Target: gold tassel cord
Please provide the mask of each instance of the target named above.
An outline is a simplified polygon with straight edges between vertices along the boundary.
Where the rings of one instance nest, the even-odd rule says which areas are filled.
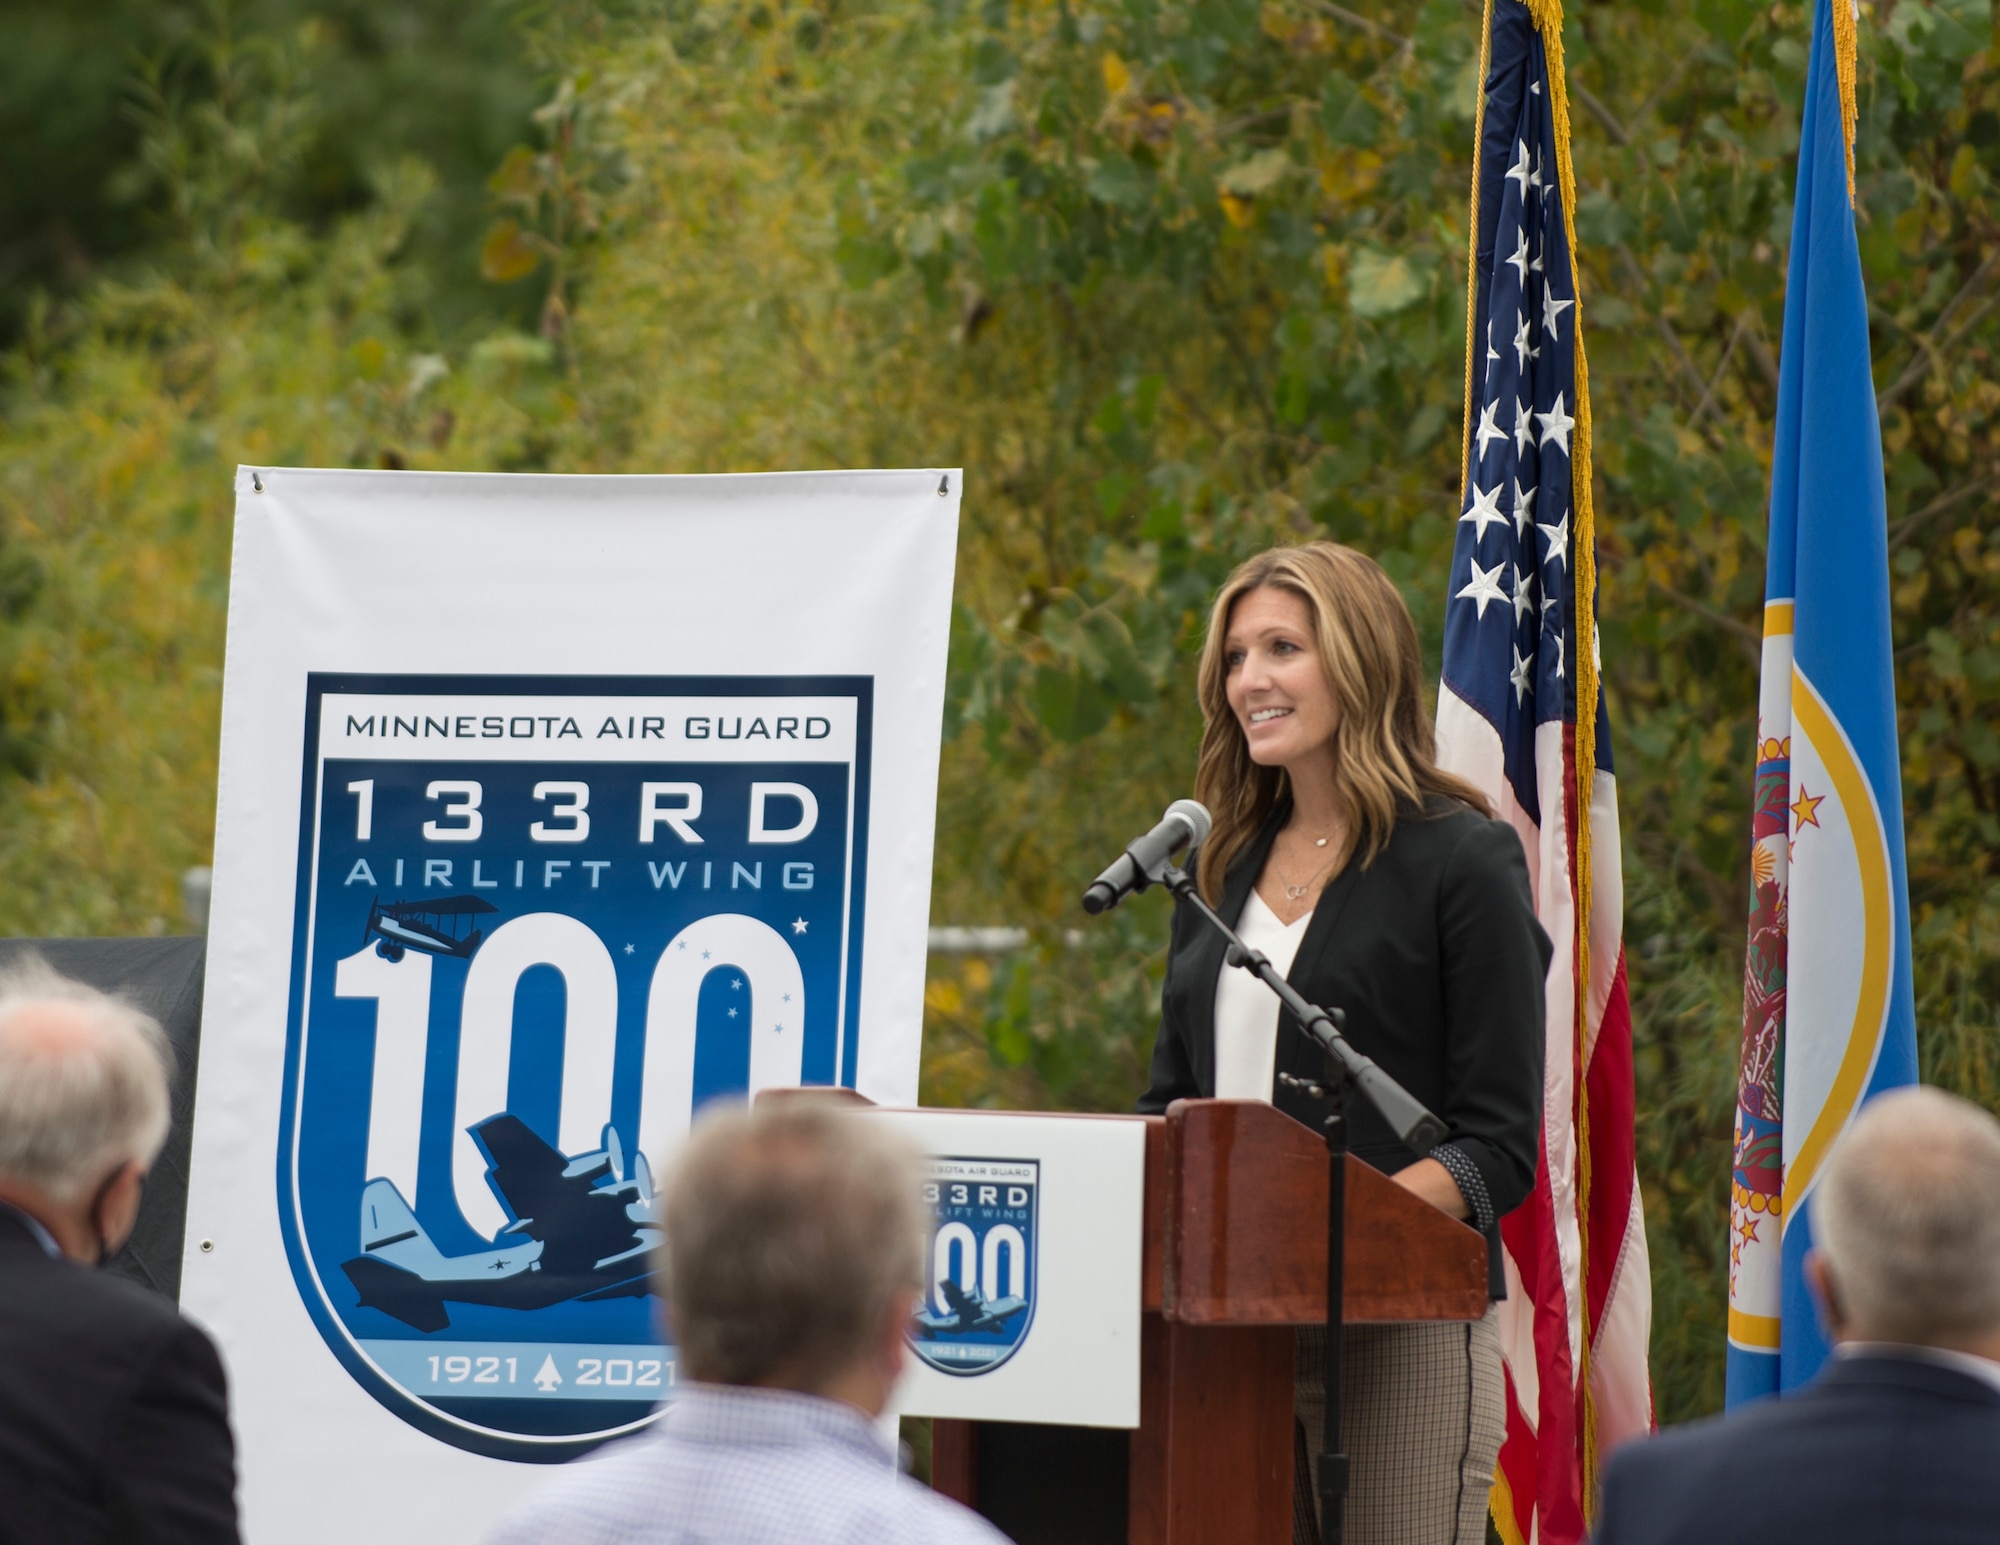
[[[1485,0],[1480,46],[1472,181],[1470,197],[1466,326],[1467,335],[1459,497],[1463,498],[1469,475],[1469,458],[1474,419],[1474,332],[1476,324],[1479,276],[1477,254],[1480,217],[1480,166],[1486,105],[1486,83],[1490,60],[1492,0]]]
[[[1561,0],[1525,0],[1545,48],[1561,199],[1576,301],[1576,404],[1572,434],[1572,547],[1575,581],[1577,716],[1574,739],[1575,757],[1576,846],[1572,857],[1576,896],[1575,1020],[1573,1037],[1578,1178],[1576,1212],[1580,1238],[1581,1337],[1578,1376],[1582,1407],[1582,1499],[1587,1523],[1594,1521],[1597,1461],[1596,1416],[1589,1377],[1593,1336],[1588,1297],[1590,1157],[1587,1063],[1591,972],[1592,858],[1592,805],[1596,768],[1595,730],[1600,688],[1595,630],[1596,575],[1591,454],[1591,419],[1583,325],[1583,286],[1574,221],[1576,199],[1563,48]],[[1837,9],[1852,0],[1831,0]]]

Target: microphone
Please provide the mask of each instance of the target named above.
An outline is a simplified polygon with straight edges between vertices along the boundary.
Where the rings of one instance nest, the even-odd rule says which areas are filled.
[[[1213,824],[1208,810],[1196,801],[1181,799],[1170,805],[1162,820],[1153,829],[1130,844],[1122,855],[1089,886],[1081,901],[1087,913],[1098,914],[1110,909],[1126,896],[1142,891],[1154,882],[1175,853],[1184,847],[1195,847],[1205,840]]]

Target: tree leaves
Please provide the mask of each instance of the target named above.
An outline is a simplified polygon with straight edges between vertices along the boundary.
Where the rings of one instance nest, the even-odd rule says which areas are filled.
[[[1386,253],[1370,247],[1361,247],[1354,252],[1348,266],[1348,302],[1355,314],[1372,319],[1391,316],[1412,306],[1426,294],[1429,285],[1407,255]]]

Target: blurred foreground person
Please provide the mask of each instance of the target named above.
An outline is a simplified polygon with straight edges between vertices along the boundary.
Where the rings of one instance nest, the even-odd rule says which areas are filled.
[[[1905,1541],[1936,1545],[2000,1540],[2000,1123],[1978,1107],[1933,1088],[1915,1087],[1882,1094],[1865,1107],[1824,1170],[1811,1205],[1818,1246],[1804,1268],[1837,1348],[1824,1373],[1797,1393],[1622,1449],[1609,1461],[1597,1545],[1725,1545],[1801,1540],[1826,1545]]]
[[[93,1269],[120,1250],[136,1221],[144,1177],[168,1134],[170,1049],[158,1025],[139,1010],[33,962],[0,973],[0,1545],[63,1545],[83,1541],[141,1545],[216,1545],[237,1540],[234,1458],[223,1369],[211,1341],[163,1296]]]
[[[664,1188],[661,1272],[681,1377],[690,1381],[649,1432],[580,1462],[500,1526],[493,1545],[812,1545],[812,1541],[862,1545],[1004,1545],[1004,1538],[982,1519],[898,1473],[893,1448],[873,1426],[904,1367],[906,1331],[924,1279],[926,1225],[917,1155],[884,1127],[823,1101],[783,1100],[701,1117]]]

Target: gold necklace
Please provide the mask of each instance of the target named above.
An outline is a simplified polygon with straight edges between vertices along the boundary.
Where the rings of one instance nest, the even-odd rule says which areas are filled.
[[[1286,880],[1281,872],[1278,877],[1287,899],[1291,901],[1298,901],[1310,892],[1315,882],[1320,879],[1340,856],[1340,851],[1337,847],[1333,854],[1301,884],[1295,885]],[[1316,848],[1325,848],[1336,833],[1313,840]]]

